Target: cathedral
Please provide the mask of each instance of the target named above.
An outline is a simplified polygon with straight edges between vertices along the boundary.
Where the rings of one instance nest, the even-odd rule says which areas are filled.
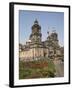
[[[63,59],[64,51],[63,53],[64,48],[59,45],[58,34],[57,35],[56,31],[50,32],[52,33],[47,32],[48,34],[48,35],[45,41],[42,41],[42,38],[41,27],[38,22],[39,21],[35,20],[33,26],[30,28],[32,29],[31,33],[29,37],[29,39],[26,43],[25,45],[19,44],[19,56],[20,60],[25,61],[40,60],[47,58],[48,59],[54,59],[52,60],[57,59],[59,59],[59,57],[62,61]]]

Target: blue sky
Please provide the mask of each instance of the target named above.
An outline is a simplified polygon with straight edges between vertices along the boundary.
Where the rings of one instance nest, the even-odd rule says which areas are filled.
[[[20,10],[19,13],[19,35],[20,43],[25,44],[27,40],[28,40],[31,33],[31,28],[34,23],[35,19],[37,19],[39,23],[39,24],[41,27],[42,37],[42,41],[46,40],[47,36],[48,36],[47,32],[49,31],[52,32],[54,26],[57,33],[58,33],[58,37],[59,41],[62,46],[64,45],[64,13],[62,12],[53,12],[39,11],[34,11]]]

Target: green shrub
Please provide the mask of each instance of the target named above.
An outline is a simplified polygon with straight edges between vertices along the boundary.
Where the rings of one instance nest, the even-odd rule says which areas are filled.
[[[19,79],[23,79],[32,78],[42,78],[55,77],[55,71],[56,73],[55,67],[53,61],[47,60],[39,60],[37,61],[32,61],[24,62],[20,61],[19,64]]]

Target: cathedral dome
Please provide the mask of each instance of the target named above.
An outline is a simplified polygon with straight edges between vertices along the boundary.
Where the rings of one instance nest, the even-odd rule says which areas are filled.
[[[41,26],[39,24],[37,18],[34,22],[34,25],[33,23],[32,29],[37,28],[37,29],[41,29]]]
[[[34,22],[34,24],[38,24],[37,18]]]
[[[53,38],[57,38],[58,35],[57,35],[56,31],[53,31],[51,34],[51,35]]]

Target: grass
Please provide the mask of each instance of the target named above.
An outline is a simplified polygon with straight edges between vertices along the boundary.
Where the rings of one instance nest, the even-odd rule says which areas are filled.
[[[37,78],[44,78],[55,77],[55,71],[56,73],[55,68],[53,61],[49,60],[39,60],[37,61],[30,61],[26,62],[20,61],[19,64],[19,79],[24,79]]]

